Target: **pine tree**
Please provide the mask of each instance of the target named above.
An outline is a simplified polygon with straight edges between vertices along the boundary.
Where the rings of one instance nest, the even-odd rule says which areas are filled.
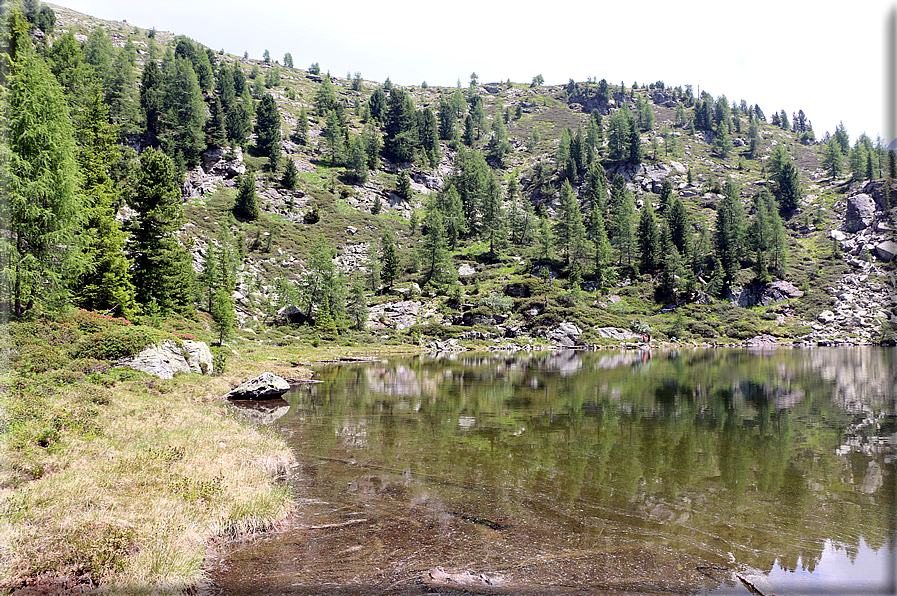
[[[640,255],[640,269],[644,272],[652,273],[657,269],[661,259],[661,248],[659,243],[657,226],[653,208],[649,202],[646,202],[641,210],[638,227],[638,240]]]
[[[136,292],[129,273],[130,262],[124,253],[125,235],[115,218],[117,205],[121,196],[108,172],[119,155],[116,140],[117,135],[108,118],[108,108],[97,88],[77,133],[81,143],[81,151],[78,160],[82,176],[81,190],[83,194],[86,219],[82,237],[86,261],[86,266],[77,284],[74,302],[80,307],[91,310],[113,311],[120,316],[130,318],[138,314],[139,310],[136,300]]]
[[[165,75],[164,100],[165,118],[160,131],[164,150],[169,156],[181,152],[188,166],[198,165],[200,156],[206,147],[204,128],[206,117],[206,109],[198,82],[190,61],[185,58],[175,58]]]
[[[790,158],[785,160],[776,178],[777,186],[777,195],[780,207],[783,213],[787,213],[793,211],[799,207],[801,196],[801,191],[798,171],[793,161]]]
[[[21,316],[34,309],[61,310],[69,300],[71,283],[82,268],[78,237],[82,208],[78,189],[78,166],[69,109],[61,87],[47,65],[26,42],[9,50],[10,67],[5,82],[5,134],[0,143],[3,159],[0,163],[0,187],[6,197],[0,204],[0,220],[3,226],[0,242],[2,293],[0,308],[10,310],[13,316]],[[20,13],[12,13],[9,36],[15,41],[18,30],[27,31]]]
[[[586,244],[585,229],[578,200],[569,181],[565,180],[561,188],[560,194],[561,206],[560,216],[555,226],[554,235],[556,244],[561,250],[567,264],[576,263],[580,260],[585,251]]]
[[[838,142],[832,137],[826,142],[823,156],[821,164],[830,174],[832,181],[834,181],[842,175],[843,169],[843,157]]]
[[[486,191],[482,203],[482,233],[489,244],[490,255],[494,257],[499,249],[504,248],[507,236],[506,215],[503,205],[501,186],[495,174],[490,172]]]
[[[253,221],[257,220],[260,216],[260,211],[257,202],[254,174],[250,171],[239,177],[237,184],[238,192],[233,211],[235,216],[246,220]]]
[[[387,230],[381,237],[381,253],[380,257],[381,269],[381,279],[386,290],[390,289],[397,278],[399,273],[400,262],[395,242],[395,236],[391,231]]]
[[[364,330],[366,325],[369,311],[364,290],[364,286],[360,277],[356,277],[352,282],[351,293],[351,302],[348,311],[353,328],[360,331]]]
[[[298,184],[299,178],[299,173],[294,160],[289,157],[286,160],[286,165],[281,182],[283,187],[289,190],[295,190]]]
[[[214,97],[210,106],[210,116],[206,123],[205,129],[206,143],[210,148],[224,147],[227,143],[227,132],[225,122],[225,115],[222,108],[222,103],[218,97]]]
[[[106,86],[106,101],[109,105],[109,116],[111,121],[118,126],[120,133],[124,135],[138,132],[141,123],[140,118],[139,101],[136,76],[133,63],[129,58],[129,54],[124,48],[117,55],[111,68]],[[133,44],[130,48],[133,52]]]
[[[398,196],[407,201],[411,198],[412,192],[409,175],[406,170],[401,170],[398,175],[396,183],[396,189],[395,191]]]
[[[675,246],[682,257],[687,259],[691,253],[691,226],[684,205],[677,196],[673,201],[666,218],[670,241]]]
[[[404,163],[412,161],[416,150],[419,145],[414,103],[409,94],[402,89],[394,88],[390,91],[387,103],[387,108],[385,128],[386,136],[384,142],[384,150],[387,156],[395,162]]]
[[[274,172],[277,168],[281,155],[280,149],[281,135],[281,118],[274,99],[270,94],[265,94],[257,110],[255,131],[257,138],[256,145],[261,155],[269,158],[269,170]]]
[[[307,145],[308,141],[308,121],[306,112],[304,106],[300,111],[294,131],[293,138],[299,145]]]
[[[163,314],[174,312],[187,316],[194,315],[191,307],[193,278],[190,253],[178,243],[177,232],[185,221],[181,208],[181,194],[174,163],[169,157],[160,151],[150,148],[141,153],[139,179],[132,206],[137,212],[136,221],[128,246],[133,265],[132,273],[134,284],[138,289],[138,300],[143,306],[151,305]]]
[[[365,150],[365,144],[363,138],[354,134],[350,139],[349,148],[349,157],[347,165],[353,179],[359,184],[363,184],[367,181],[368,173],[367,156]]]
[[[453,281],[455,272],[451,265],[445,237],[444,218],[438,209],[427,209],[424,226],[425,230],[419,250],[419,254],[425,276],[421,283],[422,287],[432,280],[439,284]]]

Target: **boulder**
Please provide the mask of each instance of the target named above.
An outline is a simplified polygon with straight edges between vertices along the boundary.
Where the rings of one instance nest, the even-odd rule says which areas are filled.
[[[896,255],[897,257],[897,243],[891,240],[887,240],[880,243],[875,246],[875,251],[879,258],[885,261],[892,261]]]
[[[157,344],[147,347],[135,356],[119,360],[115,365],[135,369],[165,379],[172,379],[176,374],[195,372],[201,374],[212,374],[212,357],[208,346],[203,342],[165,340]]]
[[[278,324],[290,324],[297,325],[306,324],[312,322],[312,319],[295,305],[289,305],[278,309],[275,320]]]
[[[547,332],[546,338],[559,345],[565,347],[572,347],[576,345],[577,338],[583,333],[575,324],[565,321]]]
[[[467,263],[462,263],[458,269],[458,276],[463,277],[473,275],[476,273],[474,267]]]
[[[830,310],[824,310],[818,314],[816,318],[821,323],[828,324],[832,323],[836,320],[836,316],[834,312]]]
[[[261,375],[242,384],[228,393],[225,397],[232,400],[249,399],[273,399],[281,396],[290,389],[289,383],[284,379],[270,372],[266,372]]]
[[[768,306],[793,298],[801,297],[804,293],[791,283],[783,280],[777,280],[769,284],[762,286],[751,284],[745,287],[737,294],[732,293],[731,298],[739,307],[748,308],[758,305],[763,306]]]
[[[213,357],[209,346],[204,342],[187,340],[183,340],[184,348],[187,354],[186,357],[188,365],[192,372],[205,375],[211,374],[213,367]]]
[[[859,193],[848,198],[845,219],[845,227],[848,232],[856,232],[867,228],[874,221],[875,207],[875,203],[872,197],[864,193]]]

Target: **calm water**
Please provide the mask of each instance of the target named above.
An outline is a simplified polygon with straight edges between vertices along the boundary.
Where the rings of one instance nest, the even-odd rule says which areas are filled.
[[[421,594],[431,590],[429,570],[483,574],[492,582],[467,589],[477,593],[538,594],[700,593],[712,594],[893,594],[897,533],[897,352],[877,348],[761,352],[706,350],[655,352],[540,353],[517,356],[478,353],[316,367],[317,384],[299,387],[267,408],[284,414],[274,423],[290,442],[300,463],[293,480],[299,513],[289,528],[229,547],[213,562],[211,594]]]

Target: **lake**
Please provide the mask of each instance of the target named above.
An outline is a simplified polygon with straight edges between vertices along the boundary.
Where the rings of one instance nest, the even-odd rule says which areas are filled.
[[[313,367],[318,383],[296,387],[282,401],[257,407],[281,415],[273,424],[294,448],[299,464],[292,479],[299,513],[284,529],[225,547],[211,562],[210,594],[421,594],[430,592],[508,594],[894,594],[897,523],[897,352],[877,347],[809,350],[684,350],[447,354]]]

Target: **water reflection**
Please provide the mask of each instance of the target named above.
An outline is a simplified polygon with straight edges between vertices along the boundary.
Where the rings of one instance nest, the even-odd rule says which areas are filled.
[[[300,542],[305,550],[295,556],[307,572],[343,588],[354,586],[368,593],[421,593],[420,574],[437,565],[453,570],[500,573],[512,593],[650,590],[742,593],[765,585],[764,594],[802,590],[835,593],[887,593],[886,575],[873,581],[858,560],[890,561],[894,550],[897,370],[891,350],[861,349],[762,352],[686,350],[663,353],[632,352],[505,354],[458,354],[321,368],[317,376],[323,383],[306,386],[285,396],[292,408],[278,423],[289,434],[303,464],[296,495],[322,505],[302,508],[297,534],[269,544],[290,553]],[[299,594],[313,587],[293,575],[291,584],[266,579],[268,593]],[[215,576],[222,593],[238,593],[240,571]],[[256,544],[252,554],[233,554],[228,563],[233,571],[242,556],[257,566],[262,558],[283,555],[261,552]],[[331,527],[325,535],[308,535],[308,527]]]

